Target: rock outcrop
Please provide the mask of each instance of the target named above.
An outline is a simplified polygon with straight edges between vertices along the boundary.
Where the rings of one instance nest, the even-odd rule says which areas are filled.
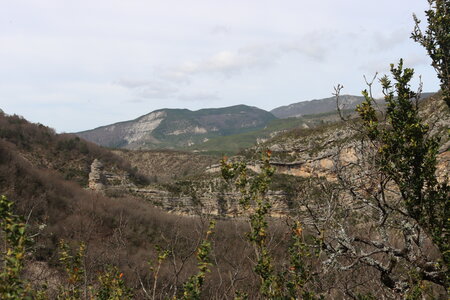
[[[88,185],[90,189],[97,191],[103,191],[105,188],[105,182],[106,184],[105,177],[103,171],[104,167],[100,160],[96,159],[95,159],[91,165],[91,171],[89,174],[89,180]]]
[[[307,130],[298,129],[278,136],[264,143],[259,144],[248,152],[260,152],[268,149],[272,151],[272,159],[271,163],[276,169],[278,173],[304,177],[324,177],[332,181],[336,179],[337,168],[346,165],[359,164],[358,160],[364,156],[366,151],[361,144],[361,134],[357,123],[351,120],[347,122],[341,122]],[[450,111],[438,93],[420,103],[420,116],[430,129],[429,135],[440,138],[437,172],[438,177],[442,180],[449,178],[450,140],[448,133],[450,122]],[[209,168],[209,172],[217,171],[217,166]],[[248,166],[258,173],[258,167]]]
[[[193,215],[206,214],[221,217],[239,217],[245,215],[239,203],[240,195],[238,191],[213,191],[191,195],[183,194],[174,194],[164,190],[148,189],[133,189],[135,194],[147,200],[156,206],[160,207],[167,211],[178,214],[187,215]],[[266,195],[272,205],[271,216],[274,217],[284,216],[289,214],[289,207],[286,200],[286,194],[282,191],[271,191]]]
[[[130,179],[130,175],[122,170],[115,169],[106,171],[103,164],[99,159],[95,159],[91,165],[91,171],[89,174],[88,186],[91,190],[104,192],[113,190],[118,191],[125,191],[131,188],[135,188],[135,186]]]

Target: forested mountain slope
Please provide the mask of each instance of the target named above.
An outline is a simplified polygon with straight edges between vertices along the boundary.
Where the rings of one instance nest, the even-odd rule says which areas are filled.
[[[243,105],[213,109],[204,109],[196,111],[191,111],[187,109],[164,109],[155,111],[134,120],[112,124],[94,129],[77,133],[81,137],[100,145],[109,147],[133,149],[182,149],[208,140],[213,137],[230,135],[264,127],[267,123],[275,118],[272,114],[260,109]]]

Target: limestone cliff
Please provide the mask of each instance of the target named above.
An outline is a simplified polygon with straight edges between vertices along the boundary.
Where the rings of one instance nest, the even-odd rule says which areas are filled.
[[[93,190],[97,191],[101,191],[105,189],[105,178],[103,172],[103,164],[97,159],[95,159],[91,165],[91,170],[89,174],[89,176],[88,187]]]
[[[213,109],[204,109],[196,111],[191,111],[187,109],[165,109],[154,111],[133,120],[112,124],[81,132],[75,133],[80,137],[103,146],[118,148],[137,149],[183,149],[214,137],[230,135],[256,129],[262,128],[270,121],[276,119],[272,114],[259,108],[242,105]]]

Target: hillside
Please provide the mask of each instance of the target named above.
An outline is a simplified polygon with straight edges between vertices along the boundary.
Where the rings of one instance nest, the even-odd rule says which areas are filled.
[[[331,98],[317,99],[295,103],[285,106],[278,107],[272,110],[271,109],[271,113],[278,118],[282,118],[300,117],[304,115],[318,114],[336,111],[336,101],[335,97],[329,97]],[[365,99],[361,96],[346,95],[342,95],[340,98],[343,109],[353,109]]]
[[[249,158],[253,158],[256,152],[268,149],[272,150],[273,163],[277,168],[278,172],[286,174],[304,177],[317,176],[328,176],[335,171],[336,162],[343,161],[352,162],[355,157],[353,148],[358,141],[359,119],[353,119],[347,122],[332,122],[319,126],[308,128],[299,127],[283,132],[264,142],[245,151],[245,155]],[[421,117],[431,128],[430,134],[439,137],[440,141],[439,156],[439,173],[445,174],[450,165],[449,155],[450,143],[448,132],[450,125],[450,111],[442,100],[442,94],[427,93],[422,95],[422,99],[419,103]]]
[[[311,100],[294,103],[286,106],[281,106],[271,110],[271,113],[278,118],[282,119],[289,118],[296,118],[301,117],[307,115],[315,115],[320,114],[335,113],[337,109],[335,96],[330,98],[318,99]],[[341,110],[354,111],[357,105],[361,103],[365,98],[361,96],[347,95],[341,95],[339,99],[339,103]],[[421,99],[425,99],[433,95],[434,93],[427,92],[429,93],[421,93]],[[384,101],[382,99],[376,100],[379,104],[379,105],[383,106]]]
[[[4,142],[14,146],[14,150],[17,154],[35,167],[41,169],[56,171],[64,179],[73,181],[83,187],[86,187],[91,164],[96,158],[101,160],[105,166],[105,171],[129,176],[134,183],[145,182],[145,178],[137,173],[126,160],[99,146],[81,139],[73,134],[56,134],[54,130],[41,124],[35,124],[31,123],[17,115],[9,116],[0,112],[0,139]]]
[[[338,121],[339,117],[336,111],[326,113],[307,115],[295,118],[277,119],[270,121],[264,128],[227,136],[216,137],[202,143],[197,144],[190,147],[187,149],[196,152],[224,155],[222,154],[233,155],[238,153],[257,144],[262,143],[278,135],[294,129],[305,129],[318,127]],[[347,115],[353,114],[355,110],[346,110],[343,112]]]
[[[226,154],[231,155],[275,136],[280,133],[297,127],[310,128],[337,121],[339,118],[336,112],[335,98],[322,99],[302,102],[280,107],[272,110],[272,114],[260,109],[243,105],[221,108],[192,111],[185,109],[166,109],[158,110],[133,120],[100,127],[96,129],[75,133],[79,136],[90,141],[107,147],[129,149],[170,149],[190,151],[218,155]],[[354,112],[354,108],[362,101],[363,97],[351,96],[341,96],[342,109],[349,114]]]
[[[272,114],[260,109],[243,105],[239,105],[231,107],[193,111],[186,109],[164,109],[152,112],[133,120],[100,127],[95,129],[76,133],[78,136],[102,146],[131,149],[182,149],[208,140],[213,137],[230,135],[265,127],[267,123],[275,118]]]
[[[216,158],[174,151],[143,151],[119,150],[112,152],[71,135],[59,135],[41,124],[32,124],[17,116],[2,115],[0,122],[0,193],[15,201],[16,211],[21,215],[30,216],[28,221],[30,233],[38,235],[31,256],[27,258],[28,271],[33,285],[50,280],[62,280],[63,276],[56,266],[58,261],[57,246],[62,237],[76,247],[79,241],[86,241],[88,249],[86,262],[91,278],[109,264],[113,263],[123,270],[127,283],[138,292],[136,299],[146,298],[141,291],[141,284],[150,289],[154,281],[145,262],[157,255],[153,249],[155,245],[170,250],[170,263],[162,265],[158,293],[162,298],[179,294],[185,281],[196,272],[195,250],[205,229],[205,219],[193,216],[197,212],[226,211],[218,221],[217,234],[214,238],[214,264],[205,284],[205,297],[210,298],[218,291],[234,296],[234,290],[228,288],[235,285],[257,299],[258,280],[230,282],[226,275],[236,271],[250,279],[254,259],[252,250],[242,237],[247,228],[240,219],[225,218],[241,213],[237,207],[239,193],[229,189],[218,173],[201,171],[207,164],[214,163]],[[358,124],[355,118],[348,124],[333,122],[337,117],[333,113],[287,120],[300,126],[292,130],[283,132],[247,151],[248,157],[253,157],[256,150],[272,149],[272,164],[278,171],[267,195],[273,206],[271,211],[278,217],[294,212],[304,214],[303,201],[323,201],[327,195],[321,188],[329,184],[333,188],[333,164],[336,158],[351,161],[353,153],[347,150],[354,142],[356,136],[348,125]],[[163,174],[160,185],[140,186],[134,194],[143,193],[148,196],[139,198],[126,193],[114,198],[82,189],[80,179],[87,174],[70,177],[65,174],[91,162],[93,158],[100,158],[109,171],[137,173],[135,168],[141,169],[148,176]],[[437,95],[422,102],[422,116],[442,138],[440,162],[448,156],[448,138],[449,112]],[[286,261],[286,234],[290,231],[277,219],[272,219],[274,231],[270,236],[273,240],[274,264],[283,265]],[[362,285],[377,280],[377,273],[364,273],[364,276],[349,276],[348,280]],[[336,284],[347,284],[346,278],[327,283],[327,287],[318,289],[324,293]],[[307,128],[300,124],[309,118],[317,123],[315,127]],[[169,214],[151,205],[148,201],[162,208],[190,216]],[[281,119],[274,121],[273,129],[285,126]],[[178,174],[194,177],[175,181]],[[440,171],[446,172],[449,167],[441,164]],[[255,164],[249,168],[257,172],[259,167]],[[325,182],[324,178],[331,179],[330,183]],[[371,290],[372,284],[364,289]],[[36,268],[40,274],[33,273]]]
[[[26,217],[27,233],[33,237],[33,243],[27,246],[27,256],[25,260],[24,278],[36,289],[45,288],[48,299],[56,299],[57,292],[71,284],[61,264],[58,246],[62,239],[75,251],[81,242],[86,244],[86,258],[82,261],[86,274],[86,284],[92,285],[97,277],[112,264],[119,268],[127,285],[135,290],[133,299],[148,299],[142,288],[150,290],[153,286],[153,275],[147,262],[158,258],[157,246],[170,250],[170,264],[161,265],[157,294],[158,298],[172,298],[182,293],[184,281],[197,272],[195,252],[206,226],[204,219],[200,217],[172,215],[138,198],[128,195],[113,198],[85,189],[80,179],[86,176],[85,163],[89,165],[94,157],[103,160],[105,169],[135,174],[135,170],[121,158],[107,150],[71,135],[59,135],[44,125],[31,123],[18,116],[8,116],[2,113],[0,117],[0,195],[4,195],[14,203],[14,210],[18,215]],[[230,284],[252,295],[258,290],[258,281],[241,283],[222,279],[224,275],[236,271],[227,261],[239,262],[239,272],[251,275],[252,265],[244,258],[251,257],[252,251],[240,237],[247,230],[246,225],[238,221],[218,220],[214,241],[218,243],[213,253],[221,258],[212,268],[205,283],[206,295],[221,293],[234,295],[234,290],[228,291]],[[277,239],[281,240],[281,234],[277,234]],[[219,286],[218,281],[226,284]],[[74,171],[76,176],[69,176]],[[172,263],[177,267],[174,271]]]
[[[130,163],[132,167],[137,169],[154,183],[168,182],[177,179],[181,179],[187,176],[191,176],[203,173],[207,167],[218,162],[220,158],[212,156],[202,155],[186,152],[170,150],[133,150],[119,149],[117,150],[113,150],[112,152]]]

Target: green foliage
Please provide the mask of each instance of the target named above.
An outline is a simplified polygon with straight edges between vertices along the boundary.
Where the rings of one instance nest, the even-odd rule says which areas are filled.
[[[303,231],[301,223],[298,221],[291,224],[291,244],[288,250],[290,261],[290,265],[288,270],[284,277],[286,278],[286,289],[290,299],[314,299],[314,295],[306,289],[305,285],[310,279],[310,272],[305,261],[305,258],[310,256],[309,247],[303,242]]]
[[[74,253],[68,244],[61,240],[59,247],[60,249],[60,261],[64,267],[68,277],[65,286],[61,288],[58,295],[58,299],[73,300],[85,298],[88,296],[92,299],[103,300],[109,300],[132,299],[132,294],[130,289],[126,287],[122,273],[114,266],[108,266],[104,272],[99,274],[97,279],[98,283],[93,285],[87,286],[86,269],[84,264],[86,248],[85,244],[81,243],[76,252]]]
[[[443,92],[444,100],[450,108],[450,25],[450,0],[428,0],[431,8],[425,11],[427,17],[428,27],[424,33],[420,28],[420,21],[414,14],[415,27],[411,37],[426,49],[429,56],[432,60],[432,65],[436,71],[441,83],[441,88]]]
[[[1,299],[32,299],[32,294],[30,289],[24,280],[21,279],[21,273],[24,266],[24,261],[26,253],[26,247],[30,241],[26,234],[26,226],[21,218],[12,212],[13,202],[9,201],[5,196],[0,196],[0,224],[6,244],[6,249],[3,253],[2,259],[3,265],[0,274],[0,293]]]
[[[123,273],[119,272],[118,268],[113,266],[109,266],[105,272],[98,277],[99,286],[97,291],[95,294],[95,299],[102,300],[109,300],[134,299],[130,289],[126,287],[123,277]]]
[[[405,299],[409,300],[430,299],[428,298],[434,299],[432,292],[432,288],[431,290],[428,282],[421,280],[420,275],[413,271],[412,271],[409,276],[410,276],[410,284],[411,286],[405,296]]]
[[[366,128],[369,138],[373,139],[379,134],[378,127],[379,124],[378,121],[375,108],[373,107],[374,99],[370,97],[368,91],[364,90],[362,93],[365,99],[361,104],[357,106],[356,110],[359,114]]]
[[[274,272],[271,256],[267,246],[267,232],[268,226],[267,219],[271,206],[271,204],[265,196],[268,190],[271,176],[274,174],[275,169],[270,166],[270,158],[271,152],[267,151],[265,155],[262,155],[262,163],[261,172],[252,178],[249,178],[245,162],[228,163],[225,158],[221,160],[222,171],[222,175],[225,180],[234,180],[234,184],[239,188],[241,195],[240,203],[245,210],[249,209],[251,204],[255,204],[255,212],[249,215],[251,230],[248,234],[248,239],[255,247],[255,253],[257,258],[257,262],[254,269],[256,274],[261,278],[261,294],[265,297],[270,297],[279,296],[279,292],[278,281]]]
[[[379,299],[371,294],[358,294],[356,297],[357,300],[374,300]]]
[[[189,300],[195,300],[200,299],[201,292],[204,281],[207,273],[210,272],[209,268],[211,264],[209,256],[210,254],[212,245],[211,244],[210,238],[213,233],[215,226],[215,221],[211,221],[207,230],[206,235],[202,242],[199,246],[196,254],[198,262],[198,273],[190,277],[188,281],[184,284],[184,288],[183,295],[182,299]]]
[[[339,119],[336,112],[331,112],[322,114],[306,115],[298,118],[276,119],[269,122],[264,128],[241,133],[224,136],[211,137],[208,141],[197,143],[185,150],[196,150],[206,154],[212,154],[221,156],[226,155],[231,155],[245,151],[245,149],[252,147],[256,144],[258,139],[275,139],[274,135],[278,136],[289,137],[293,136],[306,135],[310,133],[316,133],[316,130],[323,130],[324,127],[330,126],[329,123],[336,125],[336,121]],[[355,112],[352,110],[344,110],[348,113]]]
[[[230,155],[235,154],[247,148],[254,146],[256,143],[258,138],[269,139],[274,132],[287,130],[301,126],[306,123],[304,119],[291,118],[287,119],[276,119],[268,122],[264,128],[225,136],[220,136],[212,137],[206,142],[197,143],[187,149],[193,149],[207,153],[222,155]],[[309,121],[308,123],[314,122]]]
[[[234,185],[238,188],[241,194],[241,198],[240,203],[244,210],[251,211],[249,218],[251,230],[247,235],[249,242],[254,246],[256,258],[256,263],[253,271],[259,276],[261,285],[260,290],[261,296],[265,299],[316,299],[316,296],[305,287],[306,283],[310,280],[310,274],[305,262],[305,257],[309,256],[309,249],[302,239],[302,228],[300,222],[295,222],[291,227],[291,244],[288,250],[290,264],[287,269],[281,272],[277,272],[273,264],[273,259],[268,246],[269,239],[268,232],[268,219],[270,215],[271,204],[266,195],[269,189],[275,170],[270,164],[271,151],[268,150],[261,155],[261,169],[259,173],[252,177],[249,176],[245,162],[239,162],[229,163],[225,157],[221,162],[221,169],[223,178],[228,181],[233,181]],[[246,299],[241,295],[237,295],[237,299]]]
[[[60,251],[60,261],[63,265],[65,269],[66,273],[68,277],[67,281],[68,285],[62,288],[58,296],[58,299],[72,300],[80,299],[83,294],[83,285],[85,281],[85,272],[84,263],[85,253],[86,247],[84,243],[81,243],[76,253],[72,253],[70,246],[62,240],[59,245]],[[85,294],[87,292],[84,290]]]
[[[165,250],[160,247],[157,245],[155,246],[157,253],[157,265],[156,269],[152,266],[152,262],[150,261],[148,262],[150,266],[150,269],[153,273],[153,281],[154,279],[153,286],[152,299],[156,299],[156,291],[158,279],[159,272],[163,263],[168,257],[170,253],[170,250]]]
[[[439,183],[436,177],[436,159],[438,148],[438,139],[428,136],[429,127],[420,120],[418,104],[412,101],[419,96],[410,89],[409,83],[414,73],[413,69],[403,68],[403,62],[401,59],[398,67],[391,66],[391,71],[395,84],[386,75],[380,80],[382,85],[387,107],[386,112],[387,121],[384,125],[378,118],[372,105],[373,100],[365,91],[366,101],[361,105],[357,109],[362,119],[367,136],[378,146],[377,166],[381,172],[394,181],[400,192],[408,215],[417,221],[427,232],[441,252],[447,265],[450,261],[449,233],[450,229],[450,202],[448,197],[450,189],[446,182]]]
[[[237,290],[234,300],[248,300],[248,294],[238,291]]]

